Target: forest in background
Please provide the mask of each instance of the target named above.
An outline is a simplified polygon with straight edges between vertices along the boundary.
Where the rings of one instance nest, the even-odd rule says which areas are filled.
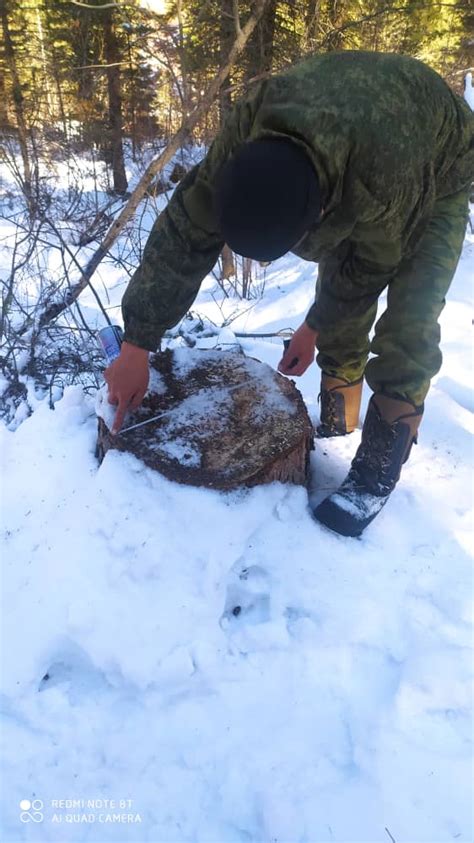
[[[2,49],[0,56],[0,126],[4,139],[13,135],[22,145],[23,179],[32,178],[35,153],[58,155],[62,151],[95,149],[111,168],[113,188],[119,193],[128,189],[123,156],[123,140],[129,139],[133,156],[143,143],[168,139],[182,123],[226,61],[237,27],[243,26],[254,5],[244,0],[131,0],[116,2],[101,0],[1,0]],[[210,142],[227,108],[255,79],[280,70],[313,53],[342,49],[382,50],[410,54],[433,66],[456,90],[462,90],[463,76],[474,61],[474,9],[468,0],[275,0],[267,0],[259,21],[218,95],[214,106],[208,109],[191,132],[195,140]]]
[[[125,286],[139,262],[150,222],[159,210],[159,196],[171,189],[191,164],[196,143],[200,149],[212,140],[233,102],[255,82],[314,53],[345,49],[389,51],[413,55],[435,68],[459,94],[474,62],[474,10],[469,0],[241,0],[0,0],[2,43],[0,55],[0,147],[2,170],[0,185],[0,370],[0,415],[14,426],[32,409],[36,397],[49,394],[50,406],[67,383],[96,384],[104,365],[95,338],[98,323],[81,306],[80,296],[86,288],[93,296],[102,323],[118,318],[105,284],[99,296],[95,278],[99,264],[112,269]],[[265,269],[249,260],[236,257],[225,246],[214,275],[223,297],[257,298],[265,287]]]

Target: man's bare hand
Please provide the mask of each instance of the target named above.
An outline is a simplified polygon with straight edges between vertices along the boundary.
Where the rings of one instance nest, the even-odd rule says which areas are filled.
[[[120,354],[105,371],[104,376],[109,388],[108,397],[109,403],[118,405],[112,429],[113,436],[120,431],[127,410],[133,410],[138,408],[142,402],[148,387],[149,378],[148,351],[123,341]]]
[[[318,335],[317,332],[312,329],[304,322],[295,332],[292,337],[288,348],[285,352],[278,366],[278,371],[286,375],[299,376],[303,374],[314,361],[315,355],[315,347]]]

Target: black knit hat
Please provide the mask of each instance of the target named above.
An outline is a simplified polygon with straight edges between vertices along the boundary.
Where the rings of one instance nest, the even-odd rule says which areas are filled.
[[[246,257],[264,261],[271,261],[291,250],[317,220],[321,210],[319,180],[309,157],[297,143],[283,138],[264,138],[242,144],[230,160],[222,167],[217,176],[215,191],[216,212],[223,238],[233,251]]]

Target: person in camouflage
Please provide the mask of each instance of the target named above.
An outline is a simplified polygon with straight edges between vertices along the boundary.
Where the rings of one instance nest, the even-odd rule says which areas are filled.
[[[246,257],[264,257],[270,247],[273,257],[288,251],[319,264],[315,300],[278,367],[284,374],[301,375],[313,361],[317,345],[317,361],[322,371],[320,436],[343,435],[357,426],[363,376],[373,391],[358,448],[348,476],[340,488],[314,510],[315,518],[343,535],[359,535],[387,501],[416,438],[430,381],[441,365],[439,318],[460,255],[467,219],[469,187],[474,173],[474,114],[434,71],[407,56],[347,51],[316,56],[258,84],[235,106],[204,160],[186,175],[152,229],[141,262],[122,299],[125,339],[120,357],[107,371],[110,402],[119,404],[114,429],[120,428],[126,408],[140,404],[148,383],[147,352],[155,350],[163,333],[181,319],[194,301],[202,281],[215,263],[226,239],[232,247],[232,228],[227,214],[234,201],[247,206],[255,236]],[[289,202],[283,189],[276,212],[274,190],[266,214],[251,215],[252,204],[263,199],[261,167],[252,174],[256,190],[240,190],[228,167],[245,160],[246,151],[270,140],[283,142],[308,160],[319,200],[311,205],[313,217],[301,210],[302,237],[282,237],[279,252],[271,235],[279,213],[285,217]],[[380,295],[388,287],[388,303],[369,342]],[[278,184],[282,174],[273,169],[273,182]]]

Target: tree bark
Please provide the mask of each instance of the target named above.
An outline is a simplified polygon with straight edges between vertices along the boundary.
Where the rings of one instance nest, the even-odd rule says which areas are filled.
[[[304,52],[311,50],[316,38],[316,33],[319,19],[320,5],[320,0],[309,0],[306,11],[305,18],[305,30],[302,42],[302,48]]]
[[[184,33],[184,25],[182,4],[181,0],[177,0],[176,10],[178,22],[178,33],[179,37],[178,46],[178,53],[181,76],[182,108],[182,119],[185,120],[188,110],[191,105],[191,95],[189,82],[185,48]]]
[[[17,65],[14,46],[11,35],[8,18],[8,7],[7,0],[0,3],[5,56],[6,63],[10,71],[13,83],[13,101],[17,125],[18,137],[23,166],[23,190],[31,215],[35,209],[32,186],[32,175],[28,144],[28,134],[24,111],[24,100]]]
[[[248,46],[249,62],[246,75],[248,79],[270,71],[272,67],[273,57],[276,16],[277,0],[268,0],[264,11],[254,31]]]
[[[240,28],[240,23],[238,20],[238,8],[235,3],[235,0],[221,0],[220,37],[220,58],[221,66],[225,64],[226,58],[232,45],[234,39]],[[220,280],[222,281],[228,279],[236,274],[233,252],[226,243],[221,253],[221,260],[222,264]],[[221,128],[232,107],[232,97],[231,88],[222,86],[219,92],[219,117]]]
[[[242,299],[250,299],[250,290],[252,283],[252,259],[247,257],[243,257],[242,264]]]
[[[221,281],[226,280],[236,275],[236,271],[233,252],[226,243],[221,253],[222,266],[220,278]]]
[[[220,41],[220,58],[221,66],[225,64],[226,59],[235,37],[236,33],[235,23],[233,17],[233,0],[221,0],[221,6],[220,29],[219,35]],[[219,92],[219,110],[220,126],[224,123],[226,117],[232,106],[232,96],[229,87],[222,87]]]
[[[51,77],[46,56],[45,41],[41,17],[39,8],[36,8],[36,25],[38,36],[43,74],[43,83],[45,88],[46,100],[50,118],[54,120],[54,112],[53,99],[51,93],[50,79]]]
[[[107,67],[108,97],[109,124],[110,130],[110,149],[114,191],[119,194],[126,193],[128,185],[125,169],[123,146],[123,115],[120,70],[120,64],[121,56],[119,44],[114,27],[113,14],[112,10],[108,9],[104,13],[104,50]]]
[[[226,61],[202,98],[160,155],[151,162],[119,215],[110,227],[104,239],[90,259],[76,284],[67,290],[63,297],[45,309],[38,322],[38,331],[73,304],[85,288],[103,259],[111,248],[140,203],[153,179],[169,162],[182,145],[189,133],[214,102],[237,57],[243,50],[265,7],[267,0],[256,0],[252,13],[236,38],[230,50]],[[26,325],[21,333],[27,330]]]

